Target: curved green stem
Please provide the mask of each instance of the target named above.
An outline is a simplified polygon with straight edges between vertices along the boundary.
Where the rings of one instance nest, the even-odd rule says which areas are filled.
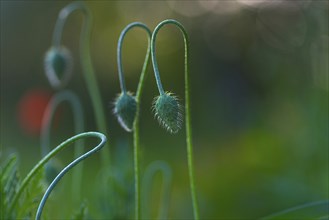
[[[170,195],[170,187],[172,180],[172,173],[171,169],[167,163],[163,161],[154,161],[149,165],[145,171],[143,178],[142,190],[143,200],[143,219],[148,219],[152,218],[150,217],[148,212],[150,203],[150,191],[152,185],[152,181],[154,177],[157,172],[161,172],[162,174],[162,182],[163,180],[161,196],[162,200],[159,205],[159,210],[157,219],[168,219],[168,207]]]
[[[22,182],[9,207],[9,213],[12,213],[13,209],[17,204],[18,200],[26,187],[27,187],[29,183],[32,179],[43,166],[53,157],[60,152],[60,151],[68,146],[72,143],[79,139],[89,137],[98,137],[102,140],[100,144],[96,147],[90,151],[73,161],[69,166],[71,166],[70,168],[82,160],[86,158],[92,154],[96,152],[102,148],[106,141],[106,137],[102,134],[97,132],[85,132],[87,133],[82,133],[68,139],[54,149],[39,161],[34,167],[27,175]],[[74,163],[73,165],[71,164]],[[64,168],[65,169],[68,167]]]
[[[136,98],[137,100],[140,96],[144,81],[146,69],[147,69],[150,52],[150,46],[151,32],[148,27],[144,24],[140,22],[133,22],[126,26],[121,33],[119,39],[117,49],[117,55],[118,73],[120,82],[120,86],[123,93],[124,93],[128,90],[126,90],[122,61],[122,47],[124,38],[128,32],[130,30],[135,27],[139,27],[143,29],[147,32],[148,36],[148,46],[142,69],[138,86],[136,94]]]
[[[135,187],[135,219],[140,219],[140,189],[139,191],[140,186],[139,173],[139,117],[140,105],[142,90],[145,80],[146,71],[148,66],[148,62],[150,53],[150,46],[151,32],[148,27],[144,24],[139,22],[134,22],[125,27],[125,28],[121,33],[118,43],[117,51],[118,61],[118,71],[120,82],[121,89],[124,94],[126,91],[125,83],[123,74],[122,59],[122,47],[123,41],[125,36],[129,30],[135,27],[139,27],[143,29],[147,32],[148,38],[148,46],[145,58],[140,77],[136,93],[137,110],[136,114],[133,128],[134,134],[133,133],[134,143],[134,165]]]
[[[285,219],[297,219],[301,217],[305,219],[328,219],[325,217],[329,217],[329,209],[328,211],[329,205],[329,200],[322,200],[324,201],[319,201],[308,203],[290,208],[270,215],[265,217],[261,218],[261,220],[266,220]]]
[[[85,17],[80,37],[80,57],[83,73],[87,86],[88,91],[93,105],[93,109],[95,114],[97,127],[101,133],[107,134],[106,123],[104,111],[99,89],[95,76],[94,71],[91,60],[90,53],[90,45],[91,31],[92,17],[90,12],[88,8],[81,2],[73,2],[61,10],[59,14],[58,19],[56,23],[54,32],[53,37],[53,47],[59,47],[61,42],[62,35],[63,29],[69,15],[73,13],[74,11],[79,10],[82,12]],[[103,162],[105,165],[105,167],[109,167],[110,163],[110,157],[109,150],[107,147],[106,150],[101,154]]]
[[[82,133],[71,138],[67,140],[57,147],[51,152],[41,161],[38,163],[40,164],[45,160],[49,159],[62,149],[79,139],[89,137],[97,137],[101,139],[101,142],[95,147],[86,153],[82,155],[73,161],[62,170],[56,177],[49,186],[46,191],[39,205],[36,215],[36,220],[40,220],[43,208],[50,194],[56,185],[67,172],[80,162],[82,161],[93,154],[97,152],[105,145],[106,141],[106,136],[100,133],[96,132],[85,132],[87,133]],[[37,164],[36,168],[39,165]]]
[[[46,109],[42,121],[41,138],[41,142],[42,158],[49,152],[50,140],[50,131],[55,112],[57,109],[58,105],[65,101],[67,101],[70,105],[72,110],[74,122],[74,129],[75,134],[83,133],[84,129],[84,121],[82,107],[80,102],[77,96],[72,92],[68,90],[64,90],[59,92],[54,96],[53,96]],[[80,196],[81,190],[81,185],[80,183],[82,178],[83,164],[82,164],[77,168],[76,168],[73,174],[72,189],[72,196],[74,200],[78,201]],[[83,153],[83,149],[84,141],[82,140],[75,143],[74,156],[75,158]]]
[[[161,22],[157,25],[152,35],[151,42],[151,54],[154,71],[155,77],[160,95],[163,95],[164,93],[160,77],[157,63],[156,58],[156,52],[155,47],[156,37],[161,27],[168,24],[172,24],[179,28],[182,34],[183,34],[185,50],[185,63],[184,61],[185,69],[184,77],[185,79],[185,122],[186,132],[187,154],[189,173],[190,187],[193,206],[194,214],[194,219],[199,219],[198,205],[197,202],[195,185],[194,176],[193,155],[192,136],[190,109],[189,82],[188,66],[189,48],[189,40],[188,35],[183,25],[175,20],[169,19]]]

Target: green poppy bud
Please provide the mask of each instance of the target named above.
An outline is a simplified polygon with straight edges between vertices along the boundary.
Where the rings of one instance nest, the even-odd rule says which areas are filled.
[[[64,47],[51,47],[47,52],[45,56],[45,71],[49,81],[52,87],[56,89],[63,88],[68,82],[72,75],[72,71],[73,67],[72,57],[70,51]]]
[[[131,132],[133,128],[133,125],[135,118],[137,110],[137,103],[135,97],[131,95],[133,94],[127,93],[121,93],[116,99],[114,105],[115,103],[115,107],[113,111],[113,112],[117,117],[120,124],[126,131]]]
[[[47,184],[49,185],[55,178],[59,173],[61,170],[61,163],[57,160],[53,160],[49,162],[45,165],[45,179]]]
[[[155,116],[161,125],[165,128],[170,132],[173,133],[177,133],[181,128],[183,120],[182,117],[182,110],[181,106],[178,101],[177,97],[173,96],[173,94],[171,93],[166,92],[166,93],[159,96],[155,98],[153,105],[153,109],[155,113]]]

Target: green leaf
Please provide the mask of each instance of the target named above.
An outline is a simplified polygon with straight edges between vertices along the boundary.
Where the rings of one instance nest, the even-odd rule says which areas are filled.
[[[1,167],[1,171],[0,176],[1,182],[2,180],[3,182],[8,175],[8,171],[9,173],[11,169],[12,170],[15,165],[16,167],[17,159],[17,158],[15,154],[13,154],[13,156],[12,154],[6,163],[5,163],[4,167]]]
[[[9,215],[9,211],[8,209],[11,202],[14,196],[17,191],[19,180],[17,169],[17,159],[16,155],[11,155],[10,157],[3,167],[3,169],[1,166],[0,181],[0,194],[2,199],[0,201],[1,219],[8,219],[13,217]]]
[[[17,165],[17,158],[15,154],[10,156],[8,160],[1,169],[0,178],[0,192],[1,196],[0,205],[0,219],[29,219],[34,218],[36,211],[37,206],[44,192],[45,188],[43,182],[44,171],[40,170],[32,180],[28,186],[19,199],[19,201],[12,211],[13,212],[9,213],[9,208],[11,205],[20,185],[20,179],[18,174]]]
[[[287,220],[292,219],[300,219],[298,220],[307,219],[317,219],[321,220],[328,219],[329,215],[329,200],[325,200],[327,201],[321,201],[309,203],[299,206],[288,209],[271,215],[261,219],[266,220],[270,220],[283,219]]]
[[[46,187],[45,185],[44,178],[44,170],[42,167],[37,173],[31,180],[31,181],[26,188],[21,196],[18,203],[16,208],[15,206],[15,210],[17,210],[17,214],[16,218],[19,219],[34,219],[38,205],[42,197]]]

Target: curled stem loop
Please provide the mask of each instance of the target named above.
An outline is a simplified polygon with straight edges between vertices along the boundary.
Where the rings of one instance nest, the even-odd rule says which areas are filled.
[[[146,55],[144,61],[137,90],[136,95],[137,98],[140,92],[141,92],[141,88],[143,85],[146,69],[147,69],[150,52],[150,46],[151,32],[149,28],[144,24],[140,22],[133,22],[126,26],[121,33],[119,39],[117,49],[117,57],[118,71],[120,83],[120,86],[123,93],[127,92],[125,84],[123,67],[122,62],[122,49],[123,41],[128,31],[134,28],[138,27],[146,31],[148,39],[148,45]]]
[[[164,161],[162,161],[158,160],[151,163],[146,169],[144,173],[142,185],[143,205],[143,219],[148,219],[152,218],[149,215],[148,208],[151,204],[150,195],[152,184],[154,181],[155,174],[159,172],[160,173],[162,174],[162,179],[163,185],[162,183],[161,197],[161,201],[159,205],[159,210],[157,219],[168,219],[168,207],[170,196],[170,189],[172,181],[172,171],[169,165]]]
[[[52,42],[54,47],[60,47],[63,33],[63,30],[68,17],[70,17],[68,16],[74,12],[74,11],[79,10],[83,13],[86,18],[85,22],[92,23],[90,22],[91,18],[91,14],[87,7],[81,2],[75,2],[68,5],[60,11],[59,16],[58,14],[58,19],[56,23],[53,35],[53,40]],[[82,34],[84,33],[82,30]]]
[[[9,206],[9,213],[12,213],[14,207],[16,206],[19,199],[24,190],[32,179],[49,160],[56,155],[62,150],[71,144],[79,139],[89,137],[97,137],[101,139],[101,142],[94,148],[73,161],[66,167],[61,171],[52,183],[48,188],[51,191],[55,185],[60,179],[68,170],[76,165],[76,164],[85,159],[102,148],[106,142],[106,136],[101,133],[97,132],[85,132],[87,133],[82,133],[74,136],[68,139],[59,145],[50,152],[37,163],[34,167],[27,175],[22,182],[13,199],[11,204]],[[41,212],[38,211],[39,215],[39,219],[41,215],[42,209]],[[44,202],[42,203],[45,203],[45,199]],[[49,187],[52,186],[52,188]],[[57,177],[60,176],[59,178]],[[56,181],[55,183],[53,182]]]
[[[168,19],[163,21],[158,24],[153,32],[151,40],[151,54],[155,77],[158,88],[160,95],[165,94],[162,84],[160,76],[157,62],[156,57],[156,51],[155,44],[157,35],[159,31],[163,26],[168,24],[172,24],[180,29],[180,30],[183,35],[184,40],[185,56],[184,62],[185,68],[185,88],[188,83],[186,82],[188,75],[188,66],[189,46],[189,38],[187,33],[183,25],[177,21],[173,19]]]
[[[32,176],[39,169],[51,158],[57,154],[60,151],[71,144],[72,143],[82,138],[91,137],[96,137],[101,139],[101,142],[95,147],[89,151],[77,158],[64,168],[56,177],[49,186],[46,191],[39,205],[36,215],[36,220],[40,220],[43,208],[50,194],[56,185],[67,172],[80,162],[82,161],[93,154],[97,152],[105,145],[106,141],[106,136],[100,133],[96,132],[85,132],[87,133],[82,133],[74,136],[68,139],[58,146],[43,158],[31,171],[27,177]]]
[[[47,108],[46,109],[42,120],[41,139],[41,150],[42,156],[44,156],[49,152],[50,138],[50,130],[52,125],[52,121],[54,118],[55,112],[60,104],[65,101],[67,101],[70,105],[72,109],[73,116],[74,122],[74,129],[76,134],[83,132],[84,128],[84,121],[82,107],[80,102],[77,96],[72,92],[68,90],[62,90],[54,95],[48,104]],[[83,144],[82,142],[80,145]]]
[[[74,122],[74,133],[77,134],[84,132],[84,120],[82,108],[81,104],[77,96],[72,92],[68,90],[62,90],[54,95],[50,101],[46,109],[42,120],[41,139],[41,144],[42,158],[49,152],[50,138],[50,132],[52,121],[54,118],[55,112],[60,104],[65,101],[69,103],[72,110]],[[80,184],[82,177],[82,173],[83,167],[82,165],[76,168],[73,176],[72,187],[72,195],[74,200],[79,200],[80,194]],[[84,140],[80,140],[75,143],[74,157],[77,157],[83,153]]]

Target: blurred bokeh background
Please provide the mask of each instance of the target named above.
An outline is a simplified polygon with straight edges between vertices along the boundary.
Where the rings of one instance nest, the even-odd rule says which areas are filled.
[[[120,91],[116,63],[116,46],[121,31],[129,22],[140,21],[148,25],[151,30],[163,19],[172,18],[181,22],[187,30],[191,39],[190,64],[193,138],[197,189],[202,219],[254,219],[296,205],[329,198],[328,97],[328,65],[329,61],[328,0],[274,1],[256,0],[204,1],[84,1],[93,13],[91,54],[106,113],[113,166],[121,176],[122,184],[129,190],[122,194],[114,189],[108,189],[113,201],[99,202],[103,192],[96,180],[97,171],[101,169],[99,155],[89,158],[85,163],[83,197],[87,199],[91,217],[100,218],[108,212],[131,215],[133,178],[132,135],[121,128],[112,113],[113,101]],[[2,162],[13,152],[19,153],[21,173],[23,177],[41,157],[40,144],[40,125],[44,109],[51,97],[57,92],[51,88],[44,72],[44,55],[51,45],[53,30],[59,11],[71,1],[1,1],[1,110],[0,157]],[[190,219],[193,213],[189,191],[184,129],[173,136],[160,127],[151,112],[152,99],[158,94],[152,68],[150,64],[141,107],[141,135],[142,153],[141,168],[143,173],[150,163],[157,160],[166,161],[172,170],[172,182],[168,217],[178,219]],[[176,93],[184,102],[184,50],[182,37],[178,29],[171,25],[160,31],[157,43],[157,54],[160,72],[165,89]],[[74,62],[74,75],[66,88],[75,92],[82,101],[86,130],[97,130],[90,98],[82,75],[79,57],[79,39],[83,16],[77,12],[70,17],[64,29],[63,44],[72,51]],[[127,34],[123,48],[123,62],[128,90],[135,92],[146,49],[147,39],[143,31],[136,29]],[[63,104],[56,115],[51,137],[51,147],[55,146],[74,134],[72,115],[68,105]],[[52,201],[46,207],[49,212],[53,211],[59,219],[69,214],[69,206],[60,201],[68,190],[69,177],[65,177]],[[153,202],[147,204],[152,216],[156,216],[161,180],[158,176],[151,190]],[[68,149],[57,157],[61,165],[68,163],[74,154]]]

